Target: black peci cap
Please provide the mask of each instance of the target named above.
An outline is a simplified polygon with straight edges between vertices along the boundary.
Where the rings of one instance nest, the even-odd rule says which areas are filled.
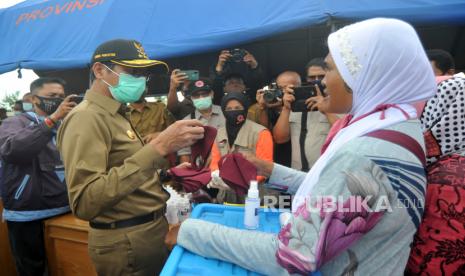
[[[143,47],[137,40],[116,39],[105,42],[98,46],[93,55],[91,60],[91,64],[98,62],[104,62],[109,61],[116,64],[128,67],[135,68],[146,68],[160,65],[164,67],[167,73],[169,69],[167,64],[161,61],[149,59]]]

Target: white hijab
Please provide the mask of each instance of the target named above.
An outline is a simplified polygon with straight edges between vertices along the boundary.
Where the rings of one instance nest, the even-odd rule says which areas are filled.
[[[417,112],[411,103],[428,99],[434,95],[436,88],[435,80],[432,68],[414,28],[405,22],[396,19],[376,18],[349,25],[328,36],[329,50],[340,74],[353,93],[353,100],[351,114],[356,118],[372,111],[380,104],[395,104],[402,108],[408,114],[411,119],[417,118]],[[340,130],[324,153],[314,165],[299,188],[293,201],[293,212],[297,209],[311,193],[312,189],[318,182],[320,174],[333,155],[346,143],[355,138],[376,130],[386,128],[390,126],[407,120],[404,114],[398,109],[391,107],[385,111],[385,118],[381,120],[380,111],[368,116]]]

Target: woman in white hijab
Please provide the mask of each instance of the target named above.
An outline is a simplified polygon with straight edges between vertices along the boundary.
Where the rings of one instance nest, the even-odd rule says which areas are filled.
[[[254,271],[269,275],[283,275],[296,273],[306,275],[318,269],[326,275],[402,275],[410,252],[410,244],[421,219],[426,185],[424,166],[423,138],[416,110],[410,103],[426,100],[435,94],[435,82],[433,72],[415,30],[405,22],[393,19],[376,18],[350,25],[330,35],[328,39],[329,53],[326,60],[328,67],[325,79],[327,97],[323,103],[323,108],[328,112],[349,114],[334,127],[340,128],[329,138],[322,155],[307,175],[279,165],[253,160],[262,173],[269,177],[269,186],[294,194],[292,214],[284,224],[278,236],[264,233],[238,230],[193,219],[189,219],[166,236],[169,243],[175,240],[182,246],[200,255],[229,261]]]

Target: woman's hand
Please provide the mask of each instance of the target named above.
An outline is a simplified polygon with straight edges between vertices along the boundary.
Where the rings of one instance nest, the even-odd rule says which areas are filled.
[[[254,155],[250,153],[243,153],[243,156],[257,168],[257,174],[261,176],[263,176],[267,178],[271,176],[274,167],[274,163],[268,161],[262,160],[258,158]]]
[[[171,251],[177,243],[177,238],[181,224],[177,224],[173,226],[172,226],[165,237],[165,244],[168,248]]]

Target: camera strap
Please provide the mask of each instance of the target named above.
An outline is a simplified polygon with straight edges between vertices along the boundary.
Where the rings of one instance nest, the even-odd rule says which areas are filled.
[[[301,126],[301,130],[299,139],[300,149],[301,163],[302,166],[300,171],[307,172],[309,171],[309,166],[305,151],[305,141],[307,136],[308,128],[307,130],[307,125],[308,111],[304,111],[303,113],[302,111]]]

